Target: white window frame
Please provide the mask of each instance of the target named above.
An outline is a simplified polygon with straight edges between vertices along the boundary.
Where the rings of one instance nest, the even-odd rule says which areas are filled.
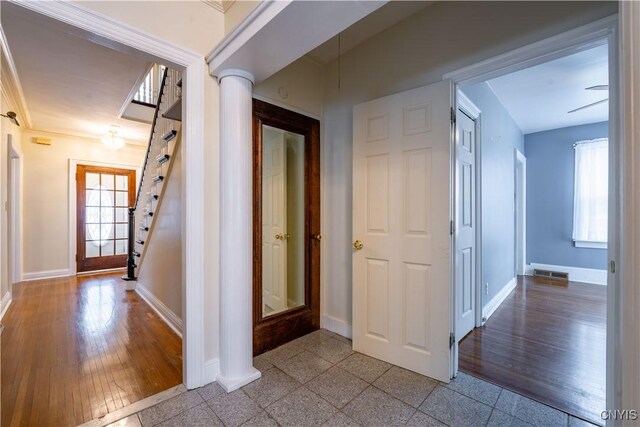
[[[577,196],[578,192],[578,166],[577,162],[578,148],[585,145],[594,144],[604,142],[609,143],[608,136],[604,138],[600,138],[588,140],[577,141],[574,145],[574,163],[575,167],[574,180],[574,204],[572,237],[576,248],[607,249],[608,241],[576,239],[576,210],[578,206]]]

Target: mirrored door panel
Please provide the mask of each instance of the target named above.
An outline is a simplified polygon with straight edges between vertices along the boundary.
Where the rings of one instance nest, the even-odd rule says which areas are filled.
[[[319,327],[319,251],[320,247],[319,214],[319,123],[315,120],[254,99],[254,333],[254,353],[258,354]]]
[[[305,304],[304,272],[304,229],[305,219],[304,198],[305,194],[304,181],[305,146],[304,136],[269,126],[263,125],[262,130],[262,308],[263,317],[270,316]]]

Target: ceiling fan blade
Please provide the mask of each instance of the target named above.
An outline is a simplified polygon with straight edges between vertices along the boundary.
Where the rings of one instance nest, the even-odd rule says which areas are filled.
[[[596,85],[594,86],[593,86],[585,88],[585,90],[607,90],[609,89],[609,85]]]
[[[604,103],[608,101],[608,98],[592,103],[588,104],[570,111],[567,112],[569,113],[573,113],[590,107]]]

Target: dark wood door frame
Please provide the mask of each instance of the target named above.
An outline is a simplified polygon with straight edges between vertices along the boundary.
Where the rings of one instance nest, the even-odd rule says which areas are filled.
[[[127,261],[127,255],[116,255],[105,257],[87,258],[85,245],[86,235],[86,172],[111,174],[128,176],[128,202],[129,206],[133,206],[135,202],[136,184],[136,170],[78,164],[76,170],[76,225],[77,229],[76,234],[76,256],[77,272],[82,272],[107,269],[125,268]]]
[[[319,121],[297,113],[254,99],[253,104],[253,234],[253,353],[257,355],[318,329],[320,325],[320,241],[313,236],[320,235],[320,146]],[[262,138],[262,125],[267,125],[304,136],[305,146],[305,245],[304,263],[305,267],[305,301],[304,305],[263,319],[262,314]]]

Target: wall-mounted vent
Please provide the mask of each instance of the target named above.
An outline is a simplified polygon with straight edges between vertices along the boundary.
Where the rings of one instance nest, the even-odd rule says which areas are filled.
[[[51,145],[51,139],[47,138],[39,137],[34,137],[33,140],[34,143],[42,145]]]
[[[538,269],[534,269],[533,276],[538,277],[556,280],[568,282],[569,280],[569,273]]]

